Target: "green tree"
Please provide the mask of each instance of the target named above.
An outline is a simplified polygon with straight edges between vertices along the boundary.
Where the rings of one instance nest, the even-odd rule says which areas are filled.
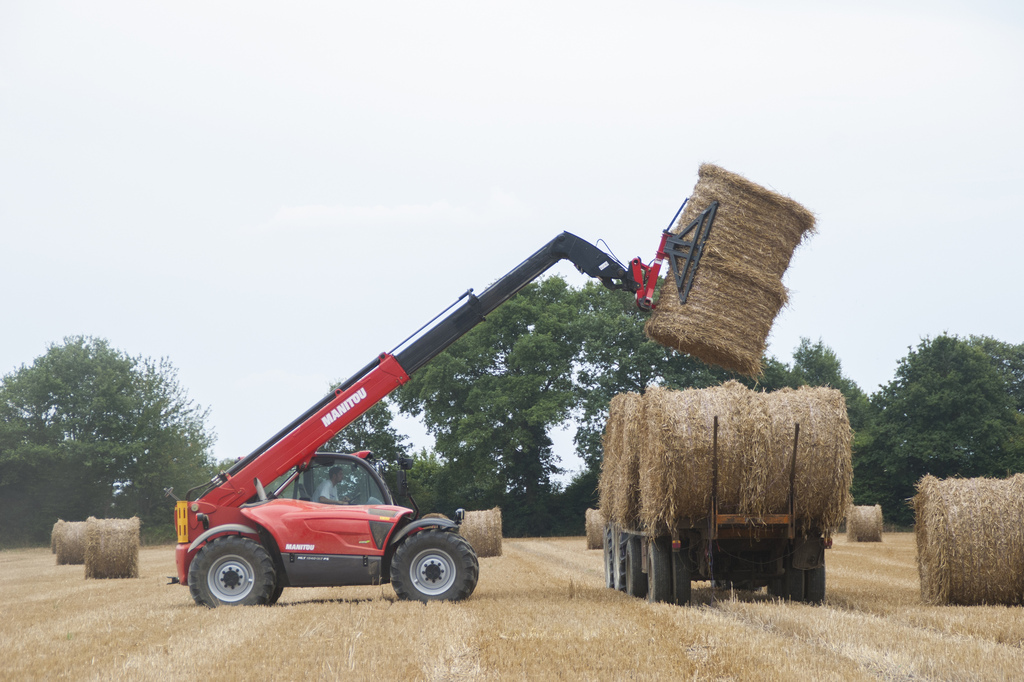
[[[871,407],[867,396],[857,384],[843,374],[840,360],[832,349],[825,345],[821,339],[812,344],[808,338],[802,337],[799,345],[793,354],[792,378],[798,385],[825,386],[837,389],[844,395],[851,426],[856,433],[865,428],[871,419]]]
[[[964,340],[954,336],[944,335],[922,342],[898,363],[895,379],[871,397],[871,402],[876,414],[867,441],[854,458],[854,496],[859,504],[882,503],[886,517],[897,523],[910,524],[913,514],[905,502],[914,495],[915,483],[926,473],[941,478],[952,477],[1000,476],[1024,470],[1024,454],[1021,450],[1021,422],[1011,385],[983,344]]]
[[[91,515],[103,518],[139,516],[148,537],[172,537],[172,502],[162,494],[165,487],[185,488],[210,472],[209,450],[214,437],[205,430],[206,411],[191,402],[177,380],[176,370],[168,361],[133,358],[111,348],[106,340],[72,336],[59,345],[51,345],[43,356],[5,376],[0,387],[0,513],[6,522],[0,526],[0,542],[16,544],[45,542],[56,519],[82,520]]]

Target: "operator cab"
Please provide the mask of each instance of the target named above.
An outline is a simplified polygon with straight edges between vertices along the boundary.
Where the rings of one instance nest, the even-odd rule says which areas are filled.
[[[359,453],[351,454],[317,452],[311,460],[308,466],[299,465],[277,479],[267,488],[271,492],[271,498],[279,498],[312,501],[312,496],[324,481],[330,481],[330,471],[335,467],[340,467],[341,471],[340,481],[335,485],[338,499],[347,499],[351,505],[393,505],[393,500],[390,491],[376,470],[365,458],[371,453],[364,451]]]

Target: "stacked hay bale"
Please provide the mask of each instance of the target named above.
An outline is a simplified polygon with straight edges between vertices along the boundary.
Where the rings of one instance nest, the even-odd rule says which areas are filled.
[[[604,516],[599,509],[586,509],[585,516],[585,521],[587,549],[602,549],[605,523]]]
[[[460,527],[459,533],[468,541],[475,551],[478,557],[496,557],[502,555],[502,520],[500,507],[496,507],[490,510],[482,511],[467,511]]]
[[[976,478],[939,480],[930,475],[923,477],[917,486],[918,494],[913,498],[918,566],[923,600],[930,603],[969,605],[992,604],[1018,605],[1024,603],[1024,473],[1005,479]]]
[[[99,519],[90,516],[86,522],[86,542],[84,559],[86,579],[126,578],[139,578],[139,568],[140,522],[137,516],[127,519]]]
[[[767,337],[774,320],[789,296],[781,281],[795,249],[805,237],[814,231],[814,216],[798,203],[712,164],[703,164],[699,170],[699,179],[685,208],[671,231],[678,234],[715,201],[720,204],[685,306],[679,303],[672,273],[668,272],[655,310],[644,327],[646,335],[658,343],[694,356],[706,362],[750,376],[759,376]]]
[[[847,514],[847,541],[852,542],[882,542],[883,520],[881,507],[877,504],[873,506],[851,506]]]
[[[714,471],[714,418],[718,416],[718,511],[755,517],[787,512],[795,423],[801,423],[795,483],[797,525],[800,532],[815,530],[832,532],[842,523],[849,500],[849,489],[852,479],[851,432],[842,394],[835,389],[811,388],[769,394],[752,391],[733,381],[718,387],[677,391],[652,386],[640,400],[643,409],[632,409],[630,429],[639,435],[616,449],[613,434],[622,426],[612,423],[615,405],[610,411],[600,490],[630,491],[630,483],[614,479],[632,474],[622,463],[638,459],[639,476],[635,499],[627,503],[616,497],[608,508],[602,498],[602,510],[611,510],[610,520],[660,535],[673,528],[690,527],[707,516],[710,509]],[[638,507],[635,518],[623,512]]]
[[[606,519],[628,526],[633,525],[639,517],[639,495],[640,475],[638,446],[640,441],[639,431],[643,425],[644,400],[639,393],[624,393],[613,396],[609,408],[609,414],[603,439],[603,452],[602,473],[599,483],[599,506]]]
[[[85,563],[86,537],[86,522],[68,522],[58,521],[54,528],[53,535],[51,540],[54,545],[57,565],[77,565]]]

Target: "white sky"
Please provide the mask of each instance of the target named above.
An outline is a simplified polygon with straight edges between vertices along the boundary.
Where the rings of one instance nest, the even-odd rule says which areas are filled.
[[[131,355],[170,358],[192,399],[210,409],[218,459],[245,455],[383,350],[389,350],[470,286],[480,290],[564,229],[593,242],[603,238],[620,259],[652,258],[661,231],[693,187],[700,162],[712,162],[795,199],[817,214],[819,234],[797,251],[786,279],[792,297],[771,335],[769,352],[787,363],[801,336],[822,340],[839,354],[845,373],[869,393],[891,380],[898,360],[925,336],[982,334],[1024,343],[1019,261],[1024,249],[1019,207],[1024,174],[1024,4],[1017,2],[529,2],[61,2],[6,0],[0,6],[0,285],[3,290],[0,375],[12,371],[71,334],[98,336]],[[560,439],[560,453],[572,468],[569,439]],[[584,281],[567,265],[557,271]]]

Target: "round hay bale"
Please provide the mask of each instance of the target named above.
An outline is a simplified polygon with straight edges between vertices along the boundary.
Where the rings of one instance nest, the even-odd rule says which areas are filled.
[[[718,387],[677,391],[654,387],[645,392],[641,419],[645,420],[646,435],[635,442],[640,447],[640,523],[648,532],[663,533],[668,529],[691,526],[709,514],[714,476],[714,419],[718,416],[718,511],[755,517],[776,513],[787,513],[795,424],[801,424],[795,485],[797,526],[801,532],[832,532],[843,520],[849,501],[849,488],[852,480],[851,433],[841,392],[829,388],[770,393],[754,392],[733,381]]]
[[[599,509],[588,508],[585,513],[585,522],[587,549],[602,549],[605,525],[604,516]]]
[[[496,507],[490,510],[480,511],[467,511],[458,532],[470,543],[478,557],[496,557],[502,555],[502,520],[500,507]]]
[[[646,426],[642,415],[644,403],[642,396],[637,393],[623,393],[612,397],[609,408],[609,415],[603,437],[602,472],[599,483],[599,506],[606,519],[627,526],[635,525],[640,509],[639,488],[640,484],[639,447]]]
[[[917,494],[913,499],[918,566],[923,600],[933,604],[979,605],[986,604],[1018,605],[1024,603],[1024,473],[1005,479],[974,478],[940,480],[928,474],[917,485]]]
[[[787,492],[795,426],[800,424],[794,489],[798,532],[805,532],[813,528],[829,533],[837,531],[844,519],[851,499],[849,491],[853,479],[852,452],[853,431],[850,427],[845,399],[840,391],[831,388],[804,386],[796,390],[787,388],[764,394],[772,420],[773,449],[785,455],[785,470],[776,475],[774,484]]]
[[[422,516],[421,519],[434,519],[451,520],[446,515],[439,513],[429,513]]]
[[[86,522],[64,522],[58,524],[56,528],[56,536],[53,540],[55,547],[56,565],[79,565],[85,563],[86,537]]]
[[[848,542],[882,542],[883,519],[881,506],[877,504],[873,506],[851,506],[848,511],[846,520],[847,526],[846,532]]]
[[[139,578],[138,564],[140,539],[140,522],[137,516],[127,519],[98,519],[90,516],[86,522],[85,579],[130,578]]]
[[[679,302],[672,273],[668,270],[656,308],[645,325],[645,334],[657,343],[691,355],[709,363],[750,376],[761,375],[760,362],[766,348],[766,339],[776,316],[789,298],[781,279],[789,265],[793,252],[805,236],[814,233],[814,216],[798,203],[712,164],[702,164],[699,170],[699,179],[681,215],[671,231],[677,234],[684,229],[716,200],[720,203],[685,306]]]

